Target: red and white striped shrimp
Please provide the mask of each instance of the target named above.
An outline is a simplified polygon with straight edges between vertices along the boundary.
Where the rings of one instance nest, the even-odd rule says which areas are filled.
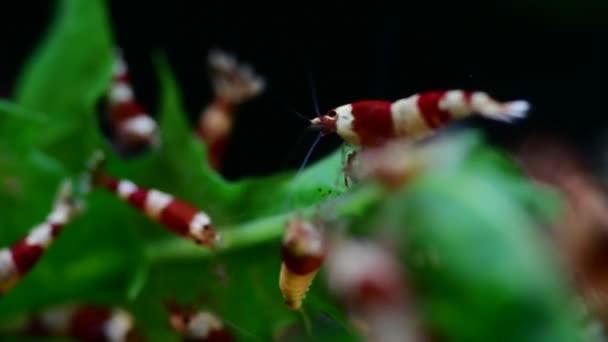
[[[451,122],[476,114],[496,120],[508,121],[525,116],[530,107],[528,102],[521,100],[503,103],[496,101],[487,94],[479,91],[450,90],[425,92],[392,102],[381,100],[371,100],[359,101],[337,107],[331,110],[325,115],[311,120],[311,124],[326,134],[335,132],[348,143],[363,147],[380,145],[393,138],[402,137],[418,139],[431,135],[434,131]]]
[[[311,223],[296,216],[288,222],[281,248],[282,263],[279,278],[279,286],[288,309],[299,310],[302,306],[302,302],[324,259],[325,253],[324,237],[320,229]]]
[[[113,75],[112,82],[107,95],[107,110],[108,120],[111,126],[115,141],[113,142],[120,153],[131,153],[139,149],[153,145],[157,145],[159,142],[158,130],[156,122],[141,106],[136,100],[130,81],[127,64],[119,49],[115,54],[115,58],[112,71]]]
[[[364,148],[359,151],[350,159],[350,163],[344,169],[345,175],[355,182],[370,180],[378,182],[388,189],[397,189],[419,175],[423,174],[428,170],[437,170],[448,171],[460,166],[468,154],[468,148],[463,148],[461,143],[454,144],[454,138],[459,139],[453,134],[447,134],[436,139],[418,141],[405,138],[395,138],[381,146]]]
[[[396,189],[429,166],[433,160],[434,155],[432,149],[424,146],[419,146],[417,142],[413,142],[409,139],[397,138],[381,146],[366,148],[355,154],[355,157],[351,157],[350,162],[344,169],[345,175],[355,182],[370,179],[378,181],[390,189]]]
[[[418,341],[427,339],[419,338],[421,333],[415,321],[415,316],[408,301],[407,284],[404,282],[402,268],[395,252],[392,247],[370,240],[355,240],[339,236],[333,238],[330,244],[327,259],[327,279],[330,290],[344,302],[348,308],[350,320],[363,336],[365,341]]]
[[[35,337],[56,337],[70,338],[83,342],[138,342],[145,341],[143,337],[135,328],[134,320],[131,314],[120,308],[111,308],[86,304],[69,304],[46,309],[22,320],[2,330],[1,334]]]
[[[117,179],[102,172],[105,159],[103,152],[97,151],[89,162],[88,172],[83,175],[85,186],[97,186],[102,187],[110,191],[152,220],[161,224],[177,234],[188,238],[199,244],[203,244],[214,248],[220,239],[208,215],[204,212],[185,202],[159,190],[141,187],[126,179]]]
[[[207,311],[195,311],[191,309],[178,306],[174,303],[167,304],[170,314],[169,323],[172,329],[178,333],[184,342],[230,342],[234,340],[233,336],[226,328],[221,320],[214,313]]]
[[[53,209],[44,221],[31,229],[27,236],[13,244],[12,246],[0,249],[0,295],[6,293],[17,284],[19,280],[31,270],[37,263],[44,253],[54,241],[64,226],[70,222],[82,209],[80,204],[73,199],[71,183],[65,180],[62,184],[58,193]]]
[[[541,135],[537,133],[525,141],[517,155],[520,165],[533,180],[557,190],[564,200],[559,221],[555,222],[550,232],[561,258],[565,261],[566,269],[572,277],[579,293],[587,306],[604,325],[608,324],[608,204],[603,182],[596,175],[576,148],[557,137]]]
[[[223,162],[225,150],[231,133],[234,120],[234,114],[240,104],[259,95],[265,88],[264,80],[259,76],[253,73],[252,69],[246,65],[239,65],[234,57],[222,51],[216,50],[209,53],[208,60],[215,97],[201,112],[198,125],[198,135],[208,146],[208,159],[212,168],[219,170]]]
[[[183,201],[178,199],[167,193],[154,189],[149,189],[141,187],[129,180],[123,179],[116,179],[107,175],[98,175],[95,180],[96,184],[105,188],[116,194],[117,196],[142,212],[151,219],[162,224],[170,230],[180,235],[188,238],[199,244],[203,244],[213,248],[219,240],[219,236],[211,222],[210,218],[206,213]]]

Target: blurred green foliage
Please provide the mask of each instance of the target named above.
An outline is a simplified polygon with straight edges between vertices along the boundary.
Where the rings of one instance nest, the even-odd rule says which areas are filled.
[[[555,196],[530,184],[505,155],[485,145],[478,135],[465,135],[451,142],[466,157],[455,167],[444,167],[425,174],[397,191],[389,192],[369,181],[347,190],[342,184],[340,152],[334,153],[295,176],[292,172],[228,183],[206,165],[206,149],[192,133],[183,108],[179,88],[163,55],[155,56],[161,95],[158,114],[161,130],[162,147],[127,162],[112,154],[98,128],[95,106],[109,84],[113,41],[103,0],[61,0],[53,27],[23,71],[13,99],[0,101],[0,200],[3,216],[0,240],[5,246],[19,238],[47,214],[59,182],[66,177],[76,178],[95,149],[104,149],[109,156],[108,173],[174,194],[208,212],[218,225],[226,246],[217,254],[178,238],[105,191],[94,191],[86,196],[87,211],[68,226],[36,267],[11,292],[0,300],[0,320],[63,302],[90,302],[124,306],[135,314],[138,324],[151,341],[175,341],[177,337],[169,328],[162,300],[174,298],[183,303],[194,303],[219,313],[240,340],[270,340],[282,329],[301,323],[301,316],[286,309],[278,288],[279,242],[286,220],[296,213],[307,217],[316,216],[348,226],[353,234],[395,233],[402,248],[403,261],[417,294],[412,306],[418,308],[426,324],[448,341],[579,341],[581,328],[572,310],[569,289],[539,226],[550,223],[560,204]],[[343,306],[328,293],[322,272],[309,293],[304,307],[313,322],[312,340],[358,340],[346,319]],[[432,254],[435,262],[424,262]]]

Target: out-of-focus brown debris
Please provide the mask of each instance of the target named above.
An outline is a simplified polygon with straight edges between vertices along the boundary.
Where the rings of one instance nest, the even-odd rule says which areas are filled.
[[[519,156],[522,165],[531,178],[541,183],[554,188],[563,194],[565,201],[564,211],[554,230],[554,237],[564,262],[588,305],[604,323],[608,323],[608,201],[601,184],[594,176],[575,149],[552,137],[536,137],[528,140],[520,151]]]

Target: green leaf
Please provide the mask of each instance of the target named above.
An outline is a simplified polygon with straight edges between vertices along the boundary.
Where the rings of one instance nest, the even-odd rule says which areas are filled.
[[[112,48],[112,39],[105,11],[105,3],[101,0],[60,0],[56,19],[46,38],[27,64],[23,73],[17,83],[15,99],[17,104],[26,110],[40,113],[50,124],[25,124],[13,123],[10,128],[14,134],[19,136],[22,144],[32,147],[38,147],[63,163],[72,171],[81,169],[94,146],[99,143],[99,136],[95,114],[95,104],[108,86],[111,74]]]
[[[37,124],[45,123],[49,120],[45,115],[41,113],[37,113],[26,109],[9,100],[4,99],[0,99],[0,122],[7,122],[4,120],[10,119],[14,119],[30,121]],[[4,134],[2,138],[5,138]]]
[[[65,174],[65,170],[62,165],[52,158],[39,151],[34,150],[27,152],[16,151],[9,148],[5,150],[0,144],[0,201],[3,211],[2,229],[0,229],[0,245],[8,244],[19,238],[24,234],[35,224],[44,219],[50,209],[58,187]]]
[[[132,227],[148,222],[133,214],[129,208],[115,205],[115,200],[109,194],[93,193],[88,200],[86,211],[82,215],[66,226],[36,266],[23,278],[19,284],[0,300],[0,317],[70,301],[123,303],[133,288],[133,280],[138,281],[137,276],[138,272],[147,267],[143,246],[143,240]],[[36,223],[41,222],[46,215],[41,215]],[[25,206],[19,211],[24,213]]]
[[[425,318],[437,335],[452,341],[579,341],[581,329],[575,317],[565,277],[559,268],[554,254],[530,214],[520,203],[521,191],[510,189],[509,173],[503,173],[503,180],[497,181],[499,173],[489,173],[487,168],[466,167],[452,174],[431,173],[417,180],[406,190],[385,201],[386,207],[377,220],[403,235],[401,249],[416,289],[416,299]],[[528,191],[527,196],[534,196],[534,192]]]
[[[319,218],[348,227],[351,233],[371,235],[385,231],[395,235],[416,293],[412,306],[418,308],[424,323],[439,336],[452,341],[580,341],[578,321],[572,311],[569,289],[551,250],[537,225],[549,223],[560,209],[558,196],[530,184],[504,153],[488,147],[477,134],[451,139],[439,165],[393,193],[367,181],[348,189],[344,186],[340,151],[335,152],[301,172],[288,172],[229,183],[207,165],[207,151],[188,123],[178,84],[165,57],[155,56],[160,92],[158,120],[161,132],[161,146],[129,161],[119,158],[102,140],[95,114],[95,104],[109,85],[113,46],[104,0],[60,0],[57,18],[44,41],[28,63],[17,85],[15,103],[0,100],[0,201],[3,205],[3,225],[0,240],[5,246],[19,238],[47,215],[60,180],[80,172],[93,149],[103,148],[109,156],[107,171],[117,178],[129,178],[141,186],[163,190],[208,212],[224,240],[214,252],[177,236],[109,192],[97,189],[87,196],[87,210],[66,228],[33,270],[0,301],[0,321],[60,303],[78,301],[124,306],[131,310],[151,341],[178,341],[177,335],[169,329],[163,300],[172,299],[217,313],[239,340],[360,340],[347,323],[345,309],[327,292],[325,273],[319,272],[303,306],[313,329],[308,336],[304,317],[285,308],[278,286],[280,263],[280,240],[287,220],[294,215]]]

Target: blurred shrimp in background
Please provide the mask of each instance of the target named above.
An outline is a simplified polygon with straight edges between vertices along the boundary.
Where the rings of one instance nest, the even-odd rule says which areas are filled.
[[[546,135],[532,136],[522,144],[518,156],[525,171],[535,180],[556,190],[563,198],[563,212],[559,217],[552,232],[562,258],[586,302],[604,323],[608,325],[608,201],[605,188],[590,164],[575,147],[554,136]]]

